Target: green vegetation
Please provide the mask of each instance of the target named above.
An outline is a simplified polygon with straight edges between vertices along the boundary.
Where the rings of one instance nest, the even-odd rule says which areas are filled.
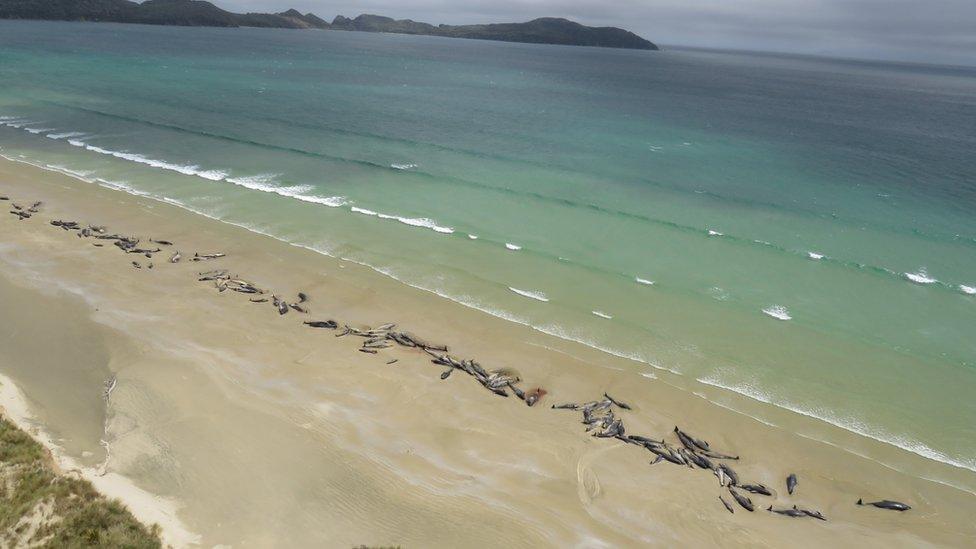
[[[92,547],[157,548],[161,547],[157,526],[148,528],[136,520],[120,502],[107,499],[96,491],[89,482],[68,476],[55,474],[51,457],[41,445],[4,418],[0,418],[0,547],[17,547],[21,546],[71,548]]]

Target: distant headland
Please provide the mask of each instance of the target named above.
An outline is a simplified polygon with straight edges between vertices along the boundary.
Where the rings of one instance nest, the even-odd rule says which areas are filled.
[[[364,14],[352,19],[339,15],[331,23],[310,13],[303,14],[293,9],[279,13],[231,13],[203,0],[147,0],[141,3],[125,0],[0,0],[0,19],[25,19],[127,23],[161,25],[227,27],[249,27],[336,30],[409,34],[528,43],[569,45],[650,50],[659,49],[655,44],[631,32],[615,27],[589,27],[561,18],[541,18],[526,22],[472,25],[434,25],[407,19],[397,20],[383,16]]]

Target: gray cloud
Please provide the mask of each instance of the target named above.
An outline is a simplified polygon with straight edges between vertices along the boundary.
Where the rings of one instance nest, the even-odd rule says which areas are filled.
[[[608,25],[626,28],[660,44],[791,52],[854,57],[976,65],[976,0],[693,0],[364,0],[212,0],[220,6],[233,11],[281,11],[293,7],[303,12],[310,11],[329,20],[337,14],[353,16],[363,13],[373,13],[434,23],[456,24],[513,21],[522,21],[541,16],[567,17],[588,25]]]

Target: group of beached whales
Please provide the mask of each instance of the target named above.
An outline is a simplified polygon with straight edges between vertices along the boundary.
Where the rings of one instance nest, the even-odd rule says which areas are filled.
[[[601,399],[580,404],[572,403],[554,405],[550,408],[579,411],[587,432],[596,438],[613,439],[642,448],[655,455],[651,464],[665,462],[694,469],[712,472],[731,498],[743,509],[753,513],[755,505],[748,495],[773,496],[773,491],[762,484],[742,482],[738,474],[727,462],[738,460],[739,456],[719,452],[707,442],[675,426],[673,432],[679,444],[626,433],[623,421],[614,410],[632,410],[631,406],[605,393]],[[381,350],[395,345],[418,349],[430,355],[432,363],[447,368],[439,375],[442,380],[446,379],[456,370],[464,372],[493,394],[503,397],[515,396],[531,407],[548,393],[540,387],[523,390],[519,385],[521,379],[517,373],[508,369],[487,370],[473,359],[460,359],[448,354],[448,346],[431,343],[409,332],[397,331],[394,323],[384,324],[375,328],[359,329],[330,320],[304,320],[310,328],[337,330],[336,337],[355,336],[364,339],[358,351],[375,355]],[[283,299],[224,269],[196,273],[198,282],[212,282],[218,292],[230,291],[250,295],[253,303],[270,303],[278,315],[286,315],[290,310],[309,315],[307,293],[299,292],[294,302]],[[112,241],[123,253],[140,255],[150,259],[162,250],[161,246],[172,247],[173,243],[167,240],[147,239],[152,247],[140,247],[141,238],[107,233],[105,226],[85,225],[73,221],[53,220],[49,223],[66,231],[74,231],[79,238],[93,238],[95,246],[102,247],[102,241]],[[768,505],[766,511],[788,517],[828,520],[820,511],[797,506],[778,508]],[[859,498],[856,504],[897,511],[906,511],[912,508],[907,504],[890,500],[866,502]],[[21,220],[30,218],[42,206],[39,201],[28,208],[18,206],[10,213],[21,212],[18,216]],[[188,260],[199,262],[225,257],[223,253],[196,253]],[[799,483],[797,474],[790,474],[784,479],[788,494],[793,495]],[[736,509],[729,500],[719,494],[718,499],[730,514]],[[178,263],[183,259],[180,251],[173,251],[168,258],[169,263]],[[139,261],[131,261],[134,268],[143,268]],[[386,364],[394,364],[398,359],[390,359]],[[153,263],[148,261],[147,268],[152,269]],[[4,195],[0,200],[9,200]]]
[[[738,460],[739,456],[719,452],[706,441],[695,437],[675,425],[673,432],[679,444],[675,445],[668,443],[663,437],[658,440],[639,435],[627,434],[622,420],[613,410],[632,410],[631,406],[605,393],[602,399],[580,404],[573,403],[553,405],[552,408],[579,411],[586,429],[596,438],[611,438],[645,449],[655,455],[652,465],[663,461],[690,468],[711,471],[717,478],[721,487],[727,488],[729,496],[741,507],[750,512],[755,511],[755,505],[745,492],[762,496],[774,496],[773,491],[762,484],[742,482],[736,471],[726,462]],[[827,521],[822,512],[797,506],[777,509],[770,505],[765,509],[772,513],[795,518],[811,518]],[[866,503],[859,499],[857,505],[869,505],[884,509],[902,511],[910,510],[910,506],[900,502],[885,500]],[[793,495],[799,483],[797,475],[792,473],[784,479],[788,494]],[[718,498],[729,513],[735,513],[735,507],[720,494]]]
[[[22,221],[26,219],[30,219],[32,215],[38,213],[43,203],[39,201],[36,201],[30,206],[25,207],[19,204],[11,202],[11,210],[8,210],[10,214],[18,217],[18,220]],[[0,195],[0,201],[10,201],[9,197],[5,195]]]

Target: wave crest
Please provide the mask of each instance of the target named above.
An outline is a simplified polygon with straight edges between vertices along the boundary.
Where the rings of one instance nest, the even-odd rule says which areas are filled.
[[[778,320],[787,321],[792,319],[791,315],[790,315],[788,310],[785,306],[777,305],[773,305],[762,309],[762,312],[767,315]]]
[[[279,186],[275,184],[278,174],[263,174],[262,175],[226,178],[227,182],[246,188],[263,192],[272,193],[306,202],[324,205],[331,207],[339,207],[346,204],[346,200],[340,196],[324,197],[308,193],[315,188],[309,185]]]
[[[524,290],[512,287],[508,287],[508,289],[517,294],[522,296],[543,302],[548,302],[549,300],[547,296],[543,292],[535,291]]]
[[[903,276],[913,283],[925,285],[932,284],[938,282],[938,280],[929,276],[925,270],[922,269],[917,272],[913,273],[905,272]]]

